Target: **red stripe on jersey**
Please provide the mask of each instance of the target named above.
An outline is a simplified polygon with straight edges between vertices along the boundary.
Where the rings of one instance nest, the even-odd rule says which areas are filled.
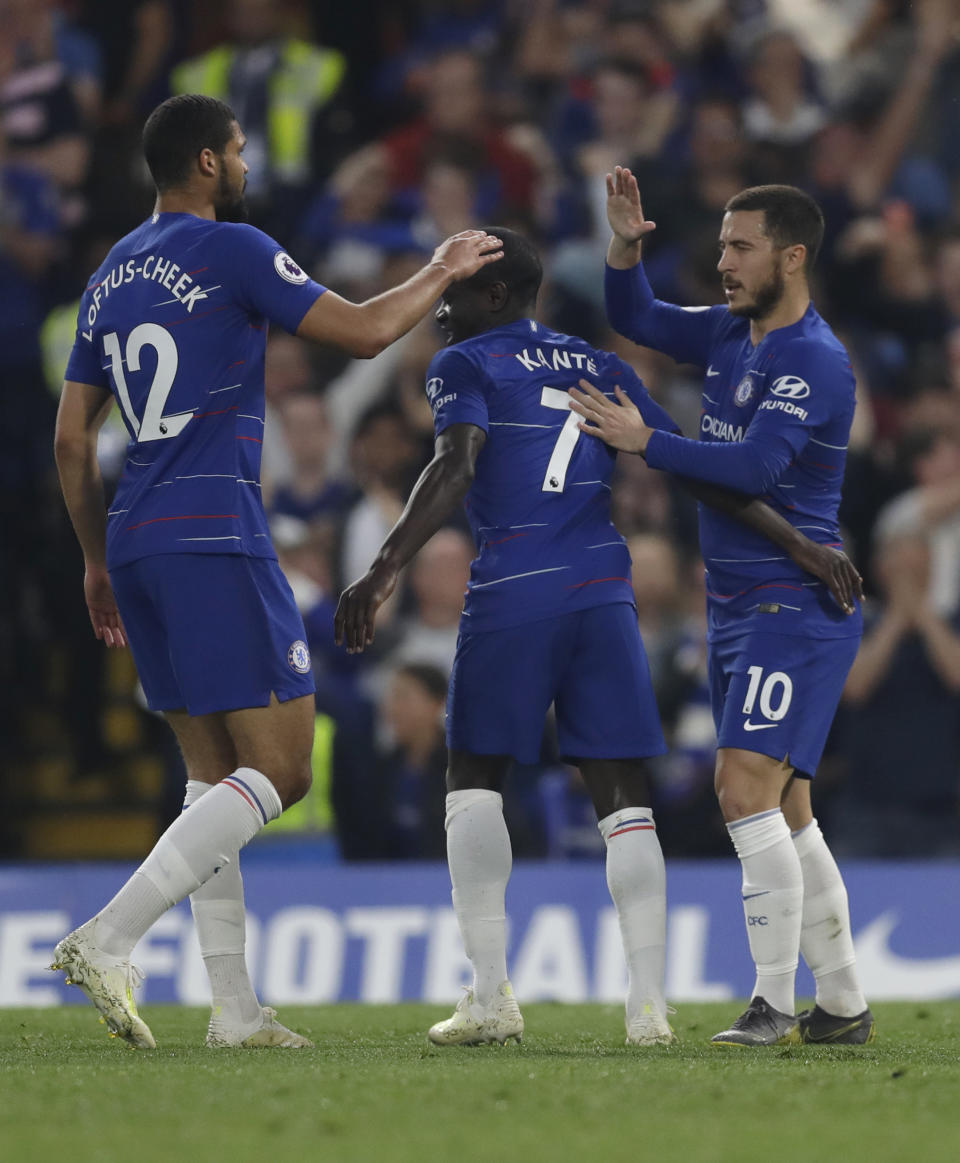
[[[203,413],[195,413],[193,419],[201,418],[223,414],[225,414],[231,411],[236,411],[239,406],[233,406],[226,409],[205,412]]]
[[[567,588],[582,588],[586,586],[607,582],[620,581],[629,583],[631,579],[624,577],[608,577],[606,578],[594,579],[566,587]]]
[[[190,519],[238,519],[239,515],[235,514],[209,514],[207,515],[185,515],[155,518],[127,527],[126,531],[131,531],[146,525],[161,522],[165,522]]]
[[[802,586],[792,585],[780,583],[765,583],[752,588],[754,589],[781,588],[801,592],[803,588]]]
[[[486,544],[490,546],[499,544],[530,535],[526,533],[518,533],[504,538],[486,542]]]
[[[228,369],[237,366],[239,366],[245,363],[245,360],[238,360],[228,366]]]
[[[245,436],[237,436],[236,439],[241,440],[245,440],[258,443],[262,443],[262,439]]]

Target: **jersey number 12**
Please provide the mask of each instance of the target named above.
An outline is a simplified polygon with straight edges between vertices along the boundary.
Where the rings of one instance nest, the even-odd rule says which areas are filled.
[[[165,415],[163,411],[177,372],[179,357],[175,341],[166,329],[155,323],[141,323],[130,332],[126,342],[124,357],[121,353],[120,340],[116,331],[104,335],[104,351],[111,361],[112,372],[119,400],[130,429],[139,442],[169,439],[178,435],[190,421],[194,411]],[[142,419],[137,417],[133,407],[124,373],[124,361],[130,372],[140,372],[140,353],[144,346],[152,346],[157,354],[156,370],[147,394]]]

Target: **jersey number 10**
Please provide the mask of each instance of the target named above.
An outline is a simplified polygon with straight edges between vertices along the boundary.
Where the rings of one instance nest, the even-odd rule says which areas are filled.
[[[119,401],[131,431],[139,442],[169,439],[178,435],[190,421],[194,411],[164,415],[163,410],[175,378],[179,361],[178,351],[174,339],[166,329],[155,323],[141,323],[132,330],[127,339],[123,357],[118,334],[113,332],[104,335],[104,351],[111,361],[111,367]],[[147,393],[142,418],[138,418],[132,404],[124,372],[124,362],[131,373],[141,371],[140,354],[144,346],[153,347],[157,354],[157,363],[152,382]]]

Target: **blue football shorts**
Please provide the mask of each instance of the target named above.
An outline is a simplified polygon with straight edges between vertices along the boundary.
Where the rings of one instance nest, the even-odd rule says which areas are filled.
[[[192,716],[268,705],[273,692],[280,701],[314,693],[314,682],[303,622],[289,586],[276,560],[238,555],[182,554],[152,555],[110,571],[112,585],[148,705],[155,711],[186,709]]]
[[[474,754],[510,755],[523,764],[535,763],[540,757],[545,718],[552,702],[555,706],[560,751],[564,758],[633,758],[663,754],[666,750],[645,653],[639,633],[636,612],[628,602],[590,608],[510,628],[469,634],[460,633],[452,671],[447,704],[447,740],[449,748]]]
[[[764,632],[753,632],[709,645],[709,671],[712,709],[720,747],[757,752],[790,763],[798,774],[812,777],[816,772],[849,670],[854,662],[860,638],[815,639]]]

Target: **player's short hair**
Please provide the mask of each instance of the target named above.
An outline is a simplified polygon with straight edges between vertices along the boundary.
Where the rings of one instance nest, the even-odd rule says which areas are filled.
[[[467,281],[476,286],[486,286],[499,281],[505,283],[512,295],[522,304],[532,304],[536,299],[543,278],[543,268],[537,249],[528,237],[506,227],[485,226],[480,228],[485,232],[501,239],[503,243],[503,258],[480,269]]]
[[[158,191],[162,192],[183,185],[189,178],[192,167],[202,150],[208,148],[221,156],[233,135],[233,125],[237,117],[227,104],[215,98],[198,94],[184,94],[171,97],[155,108],[146,121],[142,136],[142,145],[146,162]]]
[[[725,206],[725,211],[760,211],[764,213],[765,231],[775,247],[780,248],[803,244],[806,249],[805,270],[810,273],[824,237],[824,219],[820,207],[813,197],[801,189],[788,185],[770,184],[747,188],[731,198]]]

